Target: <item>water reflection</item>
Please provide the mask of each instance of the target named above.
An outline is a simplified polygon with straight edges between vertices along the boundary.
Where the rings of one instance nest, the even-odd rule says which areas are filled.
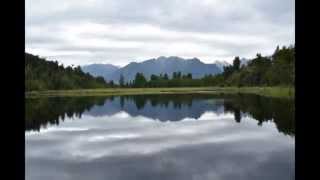
[[[57,125],[66,118],[70,119],[75,118],[81,119],[82,115],[89,115],[94,117],[105,116],[111,116],[123,111],[133,117],[143,116],[154,120],[167,121],[179,121],[188,118],[196,120],[200,118],[205,112],[214,112],[216,115],[230,113],[234,114],[234,118],[235,122],[240,123],[242,118],[248,116],[256,120],[259,126],[268,121],[274,122],[279,132],[292,136],[295,134],[294,100],[274,98],[270,98],[254,95],[189,95],[148,95],[126,96],[92,97],[60,98],[52,98],[30,99],[26,99],[26,131],[33,130],[37,131],[49,125]]]
[[[85,180],[89,179],[98,180],[140,180],[144,179],[151,180],[163,179],[174,180],[252,180],[261,179],[284,180],[295,179],[294,136],[294,100],[266,98],[252,95],[160,95],[153,95],[143,96],[133,96],[56,98],[30,99],[26,100],[26,122],[25,143],[26,171],[25,175],[27,180]]]

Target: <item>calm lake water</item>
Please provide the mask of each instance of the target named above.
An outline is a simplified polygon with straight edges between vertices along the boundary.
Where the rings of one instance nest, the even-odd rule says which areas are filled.
[[[269,98],[252,95],[189,95],[148,95],[101,97],[53,98],[26,99],[26,121],[25,138],[26,172],[25,176],[27,180],[125,180],[258,180],[282,180],[295,179],[295,133],[294,100]]]

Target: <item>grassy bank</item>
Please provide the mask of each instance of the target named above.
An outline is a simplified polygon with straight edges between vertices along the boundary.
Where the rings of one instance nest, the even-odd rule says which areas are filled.
[[[193,93],[218,94],[225,93],[223,94],[238,93],[255,94],[265,96],[273,97],[294,98],[295,89],[292,87],[240,87],[242,88],[234,87],[176,87],[174,88],[116,88],[94,89],[90,89],[68,90],[56,90],[40,91],[36,91],[26,92],[26,98],[46,97],[67,96],[97,96],[120,95],[130,95],[153,94],[175,94],[182,93],[184,94]]]

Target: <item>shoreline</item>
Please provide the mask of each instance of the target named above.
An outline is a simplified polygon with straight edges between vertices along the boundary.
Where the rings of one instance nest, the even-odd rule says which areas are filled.
[[[166,88],[114,88],[92,89],[85,89],[63,90],[53,90],[37,91],[25,92],[25,98],[55,97],[68,97],[91,96],[106,96],[127,95],[164,94],[232,94],[236,93],[245,94],[253,94],[270,97],[289,98],[295,98],[295,87],[233,87],[168,87]]]

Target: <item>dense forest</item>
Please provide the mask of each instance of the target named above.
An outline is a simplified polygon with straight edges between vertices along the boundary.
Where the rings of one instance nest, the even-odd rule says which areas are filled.
[[[288,47],[284,46],[281,48],[277,47],[273,54],[270,56],[263,56],[259,53],[245,65],[241,65],[239,57],[234,57],[233,64],[225,67],[223,73],[215,75],[207,75],[200,79],[193,79],[192,74],[183,74],[180,72],[174,72],[170,79],[168,74],[159,74],[161,75],[152,74],[148,79],[141,73],[137,73],[133,81],[127,82],[122,75],[119,78],[119,84],[117,84],[112,81],[107,82],[101,77],[94,77],[87,73],[84,73],[79,66],[74,68],[70,67],[63,67],[63,65],[58,65],[58,61],[52,62],[26,53],[25,58],[25,73],[26,91],[37,90],[75,89],[97,88],[110,87],[126,87],[130,88],[149,87],[188,87],[211,86],[236,86],[240,87],[245,86],[294,86],[295,82],[295,46],[290,46]]]
[[[119,81],[121,87],[184,87],[188,86],[192,87],[197,86],[239,86],[237,87],[246,86],[294,86],[295,82],[295,46],[290,46],[288,47],[284,46],[280,50],[279,46],[271,56],[262,56],[261,54],[257,54],[255,58],[250,60],[247,65],[241,65],[239,57],[235,57],[233,64],[225,67],[223,73],[215,75],[207,75],[200,79],[193,79],[191,74],[181,74],[181,72],[173,72],[171,80],[167,74],[153,75],[147,80],[142,73],[137,73],[134,80],[126,84],[122,75]]]
[[[43,58],[38,57],[31,54],[25,53],[25,91],[40,90],[48,90],[71,89],[94,88],[100,88],[107,87],[107,83],[105,82],[104,78],[100,77],[94,77],[87,73],[84,73],[79,66],[74,68],[69,66],[65,67],[63,65],[59,65],[57,61],[53,62],[54,61],[47,61]]]

